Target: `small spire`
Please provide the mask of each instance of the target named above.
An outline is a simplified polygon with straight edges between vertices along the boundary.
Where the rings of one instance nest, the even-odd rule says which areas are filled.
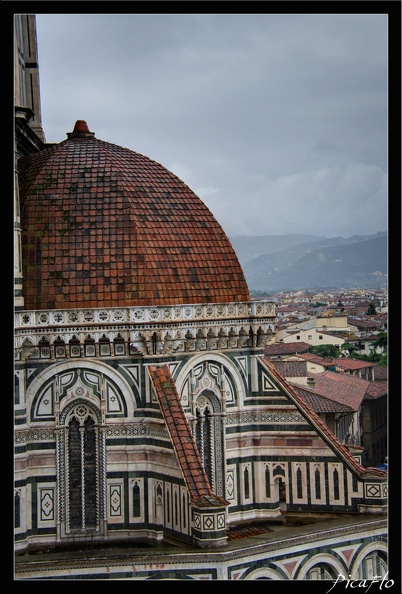
[[[85,120],[77,120],[74,127],[73,132],[67,133],[67,137],[70,139],[71,138],[85,138],[94,137],[95,134],[92,132],[90,132],[87,124]]]

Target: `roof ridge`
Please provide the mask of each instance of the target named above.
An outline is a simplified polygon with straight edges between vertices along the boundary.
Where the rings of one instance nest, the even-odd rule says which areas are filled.
[[[158,399],[182,473],[190,494],[192,501],[202,506],[229,505],[227,501],[213,492],[206,473],[192,432],[178,394],[177,389],[168,365],[164,364],[159,366],[153,365],[148,365],[148,371]]]

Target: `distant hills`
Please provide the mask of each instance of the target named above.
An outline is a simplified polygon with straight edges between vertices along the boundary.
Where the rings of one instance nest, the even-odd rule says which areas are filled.
[[[385,231],[374,235],[328,238],[320,236],[296,234],[288,235],[249,237],[245,236],[233,236],[229,238],[242,266],[250,291],[261,291],[269,293],[285,290],[317,290],[335,288],[379,288],[387,286],[388,258],[388,235]]]

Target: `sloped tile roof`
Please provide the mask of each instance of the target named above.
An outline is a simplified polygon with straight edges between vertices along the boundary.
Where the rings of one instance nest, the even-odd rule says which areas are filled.
[[[312,346],[307,343],[296,341],[298,342],[282,343],[274,343],[266,346],[264,350],[264,354],[269,357],[270,356],[291,354],[302,353]]]
[[[318,364],[325,367],[331,364],[327,362],[329,361],[329,360],[314,354],[308,353],[300,353],[302,354],[298,354],[298,358],[299,358],[303,359],[312,363]]]
[[[307,363],[304,361],[298,361],[276,360],[271,361],[279,371],[286,377],[305,377],[307,374]]]
[[[148,369],[150,377],[160,404],[161,408],[181,470],[193,503],[200,507],[205,507],[229,505],[227,501],[213,493],[206,474],[191,430],[172,376],[168,365],[154,366],[150,365]]]
[[[314,363],[319,364],[325,367],[333,366],[337,366],[343,369],[348,370],[356,370],[374,367],[376,364],[371,362],[363,361],[355,359],[345,358],[325,358],[309,353],[302,353],[297,356],[303,359]]]
[[[356,326],[356,327],[365,329],[366,328],[379,328],[383,326],[383,322],[378,321],[373,319],[362,319],[358,318],[348,317],[347,322],[351,325]]]
[[[323,396],[314,392],[308,387],[300,387],[300,385],[292,384],[293,386],[303,399],[307,403],[308,403],[315,412],[319,414],[322,413],[332,413],[349,412],[353,412],[352,408],[329,398]]]
[[[388,366],[385,366],[375,365],[374,370],[374,379],[377,380],[387,380],[388,378]]]
[[[347,374],[328,371],[314,375],[315,387],[309,386],[308,388],[311,393],[316,394],[333,401],[346,406],[353,410],[358,410],[370,384],[369,381]]]
[[[24,279],[23,292],[26,309],[117,307],[137,305],[166,305],[250,301],[249,292],[241,266],[227,236],[208,208],[193,191],[165,167],[136,152],[95,138],[85,122],[77,121],[74,132],[68,134],[68,139],[19,160],[19,188],[21,208],[23,268]]]
[[[365,400],[375,400],[381,397],[388,395],[388,382],[377,382],[373,381],[375,382],[370,382],[370,384],[365,395]]]
[[[305,417],[316,429],[318,433],[332,450],[338,453],[339,455],[354,472],[361,478],[370,477],[387,478],[387,473],[374,468],[365,468],[359,464],[351,454],[346,446],[342,444],[335,435],[320,418],[316,412],[311,407],[300,395],[296,390],[275,367],[271,361],[266,357],[262,357],[261,362],[282,388],[292,402]]]
[[[357,370],[361,369],[374,367],[376,364],[372,362],[363,361],[355,359],[343,358],[333,358],[330,364],[332,365],[336,365],[344,369],[349,370]]]

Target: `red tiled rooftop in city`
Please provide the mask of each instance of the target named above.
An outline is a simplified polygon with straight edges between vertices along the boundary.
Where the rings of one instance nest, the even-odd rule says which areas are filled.
[[[291,354],[302,353],[310,348],[310,344],[303,342],[292,342],[290,343],[274,343],[266,346],[264,350],[264,354],[269,357],[269,356],[273,356]]]
[[[262,362],[270,372],[272,376],[285,391],[296,406],[316,428],[326,443],[345,460],[349,467],[361,477],[369,477],[373,476],[386,477],[386,473],[380,470],[373,468],[365,468],[359,464],[351,454],[346,446],[340,442],[335,435],[320,418],[310,405],[303,399],[294,386],[288,383],[285,378],[275,367],[272,361],[265,357],[262,360]],[[364,381],[350,376],[350,379],[355,379],[359,381]],[[342,375],[341,377],[347,377]]]
[[[315,393],[308,387],[301,386],[296,384],[292,384],[295,389],[303,399],[317,414],[326,413],[330,413],[353,412],[353,409],[349,406],[338,402],[334,400]]]
[[[299,358],[312,363],[318,364],[324,367],[331,364],[330,362],[329,364],[329,359],[326,359],[317,355],[315,355],[311,353],[301,353],[297,355],[298,357]]]
[[[204,203],[177,177],[160,164],[136,152],[95,138],[84,121],[77,121],[75,129],[63,142],[49,146],[42,151],[19,159],[24,286],[25,309],[44,309],[114,307],[141,305],[171,305],[189,303],[225,303],[251,300],[242,269],[226,234]]]
[[[340,404],[346,405],[352,410],[357,410],[361,403],[371,382],[366,380],[347,374],[330,371],[324,371],[326,372],[314,374],[314,387],[309,386],[309,391],[315,393]]]
[[[365,400],[375,400],[384,396],[388,395],[388,382],[386,381],[384,382],[370,382],[370,384],[365,395]]]
[[[343,369],[348,370],[356,370],[375,367],[376,363],[358,360],[357,359],[341,358],[333,358],[330,364],[335,365]]]

